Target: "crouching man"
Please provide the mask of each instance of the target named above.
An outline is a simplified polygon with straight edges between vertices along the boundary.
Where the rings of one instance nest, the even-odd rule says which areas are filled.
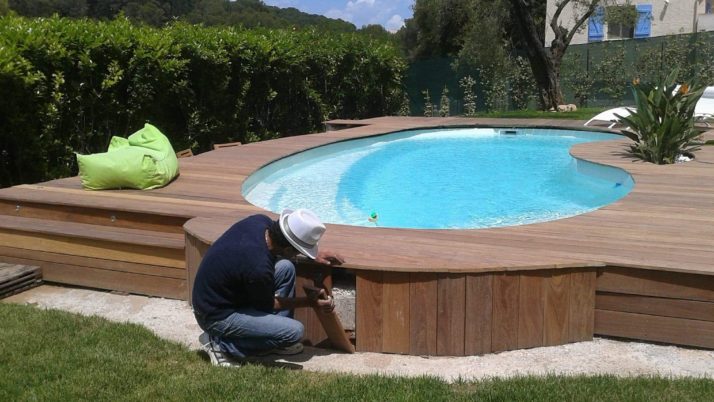
[[[198,338],[214,365],[231,365],[231,358],[240,359],[253,355],[280,354],[296,354],[302,352],[303,325],[292,317],[292,309],[299,307],[317,306],[327,312],[334,310],[334,300],[323,291],[314,299],[295,297],[295,267],[291,259],[300,253],[320,263],[328,265],[340,265],[345,261],[340,255],[326,251],[318,251],[318,243],[326,229],[314,212],[304,209],[284,210],[276,222],[264,215],[253,215],[238,222],[225,232],[207,251],[198,270],[193,287],[192,302],[195,316],[199,325],[205,332]]]

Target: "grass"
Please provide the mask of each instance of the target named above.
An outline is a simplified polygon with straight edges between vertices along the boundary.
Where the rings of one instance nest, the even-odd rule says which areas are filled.
[[[588,108],[580,108],[576,111],[572,112],[552,112],[533,110],[520,110],[497,112],[481,113],[477,113],[475,117],[500,118],[532,118],[555,119],[565,119],[588,120],[597,114],[605,110],[609,109],[609,107],[592,107]]]
[[[543,378],[530,377],[449,384],[434,378],[397,378],[381,376],[360,376],[314,373],[250,365],[239,368],[219,368],[211,366],[203,357],[181,345],[160,339],[141,326],[130,324],[117,324],[98,317],[84,317],[64,312],[0,303],[0,343],[2,347],[0,358],[0,401],[51,400],[172,400],[328,401],[399,400],[449,401],[468,400],[505,401],[521,400],[536,401],[576,400],[649,401],[714,400],[714,381],[705,379],[632,378],[620,379],[611,376],[577,377],[552,376]]]

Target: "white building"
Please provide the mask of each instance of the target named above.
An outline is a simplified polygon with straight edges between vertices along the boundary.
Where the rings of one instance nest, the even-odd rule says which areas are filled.
[[[573,37],[571,44],[581,44],[591,42],[651,37],[690,33],[701,31],[714,31],[713,0],[630,0],[616,0],[619,5],[630,4],[637,12],[637,21],[633,27],[615,23],[608,23],[604,17],[611,2],[605,1]],[[578,15],[582,10],[573,5],[576,1],[572,1],[563,10],[560,19],[560,24],[565,27],[572,27]],[[546,35],[545,45],[550,46],[554,36],[553,32],[549,24],[560,0],[547,0]]]

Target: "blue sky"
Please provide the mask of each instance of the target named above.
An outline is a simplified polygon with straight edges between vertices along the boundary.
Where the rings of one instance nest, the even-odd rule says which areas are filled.
[[[411,7],[415,0],[262,0],[265,4],[284,8],[293,7],[307,13],[322,15],[332,18],[341,19],[353,23],[357,28],[371,24],[381,24],[389,31],[396,32],[403,24],[405,19],[412,17]]]

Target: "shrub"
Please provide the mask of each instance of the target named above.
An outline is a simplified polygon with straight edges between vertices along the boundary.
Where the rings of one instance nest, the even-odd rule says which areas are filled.
[[[462,88],[463,94],[464,116],[471,117],[475,116],[477,108],[476,103],[476,99],[477,99],[474,88],[477,82],[469,75],[464,77],[459,81],[459,86]]]
[[[441,96],[440,101],[438,113],[439,113],[439,117],[448,117],[450,114],[450,100],[448,96],[449,92],[447,87],[445,85],[444,87]]]
[[[695,106],[704,91],[704,86],[693,82],[676,85],[677,70],[675,70],[655,87],[647,89],[641,87],[638,82],[634,82],[632,89],[637,109],[629,116],[623,117],[617,116],[629,127],[622,131],[634,140],[635,144],[630,145],[630,152],[637,157],[649,162],[660,164],[667,164],[674,163],[679,155],[696,151],[698,147],[694,142],[699,134],[694,128],[694,120],[693,115]]]
[[[324,120],[335,118],[365,118],[396,113],[403,99],[402,81],[406,63],[391,44],[354,34],[326,34],[310,30],[248,30],[229,28],[207,28],[178,23],[159,29],[133,25],[126,19],[102,22],[58,18],[30,19],[9,16],[0,18],[0,122],[0,186],[44,180],[76,174],[75,152],[88,153],[104,151],[112,135],[127,136],[149,121],[166,133],[175,149],[193,148],[198,152],[211,149],[213,143],[257,140],[320,131]]]

